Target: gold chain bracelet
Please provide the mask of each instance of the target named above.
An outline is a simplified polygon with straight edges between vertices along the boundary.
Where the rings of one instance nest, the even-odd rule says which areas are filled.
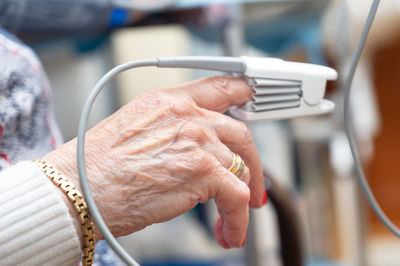
[[[92,265],[95,249],[95,238],[93,221],[87,207],[87,205],[81,194],[75,187],[73,183],[71,182],[51,165],[44,161],[36,159],[33,160],[41,169],[51,180],[54,184],[58,186],[67,196],[69,200],[73,203],[74,207],[78,213],[78,215],[81,225],[83,236],[83,245],[82,252],[83,250],[82,265],[87,266]]]

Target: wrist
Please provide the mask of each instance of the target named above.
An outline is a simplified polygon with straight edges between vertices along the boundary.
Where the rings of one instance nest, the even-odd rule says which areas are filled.
[[[75,187],[81,194],[84,198],[81,188],[80,184],[76,158],[76,143],[74,139],[59,148],[49,153],[42,157],[42,160],[49,163],[63,175],[68,178],[69,181],[74,184]],[[63,198],[67,205],[72,218],[73,218],[75,229],[76,227],[81,244],[83,244],[82,240],[83,236],[81,228],[81,224],[79,220],[79,215],[75,208],[73,203],[68,199],[67,195],[60,190],[60,193],[63,194]],[[102,240],[103,237],[95,222],[93,222],[95,235],[97,240]]]

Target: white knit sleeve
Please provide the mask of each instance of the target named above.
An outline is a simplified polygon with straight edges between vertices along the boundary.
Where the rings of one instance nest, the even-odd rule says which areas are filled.
[[[80,247],[80,243],[67,205],[58,190],[40,169],[32,162],[21,162],[0,172],[0,265],[73,265],[79,262],[81,252]]]

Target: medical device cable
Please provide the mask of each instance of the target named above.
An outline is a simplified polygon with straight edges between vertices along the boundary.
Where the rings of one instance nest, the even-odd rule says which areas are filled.
[[[206,62],[192,57],[190,58],[167,58],[163,61],[161,58],[129,62],[115,67],[105,74],[94,87],[84,105],[80,119],[77,138],[77,159],[81,188],[92,216],[104,238],[117,255],[128,265],[140,266],[121,246],[109,230],[102,217],[95,203],[90,189],[86,172],[84,153],[84,146],[87,120],[91,109],[97,96],[110,80],[120,73],[126,70],[139,67],[146,67],[150,66],[167,67],[200,68],[206,67]],[[350,148],[354,159],[356,174],[362,189],[371,207],[384,225],[397,236],[400,237],[400,230],[389,220],[381,209],[370,189],[362,169],[352,130],[352,122],[349,107],[350,90],[356,68],[379,4],[379,0],[374,0],[370,10],[353,57],[351,66],[347,76],[344,88],[344,125]],[[208,69],[213,69],[213,63],[219,69],[241,73],[244,69],[240,61],[225,58],[219,59],[214,59]]]
[[[375,0],[373,2],[364,26],[357,46],[353,56],[352,63],[349,70],[344,87],[344,125],[350,148],[354,161],[354,166],[357,178],[360,184],[362,190],[370,206],[383,224],[395,235],[400,238],[400,229],[395,225],[391,221],[385,214],[376,200],[369,186],[362,168],[360,158],[357,149],[352,126],[352,118],[350,112],[350,97],[351,87],[357,65],[366,42],[366,40],[372,24],[378,8],[380,0]]]
[[[102,217],[94,201],[87,178],[84,153],[85,153],[84,146],[87,121],[89,116],[90,111],[97,97],[103,88],[118,74],[122,72],[133,68],[154,66],[162,68],[196,68],[240,73],[245,71],[245,66],[241,59],[227,57],[185,56],[187,57],[164,57],[160,58],[135,61],[131,61],[117,66],[106,73],[97,83],[86,100],[80,117],[77,138],[77,158],[78,170],[82,192],[84,196],[91,214],[104,238],[117,255],[128,265],[140,266],[121,246],[109,230]]]
[[[126,70],[138,67],[157,66],[159,60],[155,59],[150,60],[145,60],[129,62],[118,66],[112,69],[103,76],[98,82],[90,94],[84,105],[79,124],[77,139],[77,154],[78,170],[80,178],[80,185],[91,214],[93,218],[104,238],[112,249],[126,264],[134,266],[139,266],[139,264],[123,249],[109,230],[102,217],[96,205],[92,196],[87,177],[86,172],[84,153],[84,146],[86,127],[88,116],[96,98],[100,92],[111,79],[117,74]]]

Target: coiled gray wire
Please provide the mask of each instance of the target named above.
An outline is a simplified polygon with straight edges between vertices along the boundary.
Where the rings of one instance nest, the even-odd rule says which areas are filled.
[[[158,59],[152,59],[150,60],[145,60],[130,62],[115,67],[103,76],[91,92],[84,105],[79,124],[77,140],[77,159],[81,188],[92,216],[108,244],[121,259],[128,265],[140,266],[120,245],[109,230],[101,216],[93,199],[87,178],[84,155],[84,147],[86,128],[88,117],[93,104],[96,98],[105,85],[118,74],[126,70],[139,67],[158,66]],[[361,163],[353,135],[352,122],[349,105],[351,87],[355,71],[369,32],[378,8],[380,0],[374,0],[359,40],[358,44],[354,53],[351,66],[347,76],[344,88],[344,121],[345,129],[352,155],[354,160],[356,175],[362,189],[371,207],[384,225],[397,236],[400,237],[400,230],[389,220],[380,207],[370,189],[361,166]]]
[[[367,37],[377,11],[380,1],[381,0],[374,0],[370,10],[359,41],[353,56],[352,62],[344,87],[344,120],[345,130],[348,140],[352,155],[354,160],[356,175],[363,192],[370,206],[383,224],[395,235],[400,238],[400,229],[395,225],[391,221],[385,214],[376,200],[369,186],[362,168],[354,137],[352,125],[352,120],[350,110],[350,97],[351,87],[357,65],[366,42]]]

